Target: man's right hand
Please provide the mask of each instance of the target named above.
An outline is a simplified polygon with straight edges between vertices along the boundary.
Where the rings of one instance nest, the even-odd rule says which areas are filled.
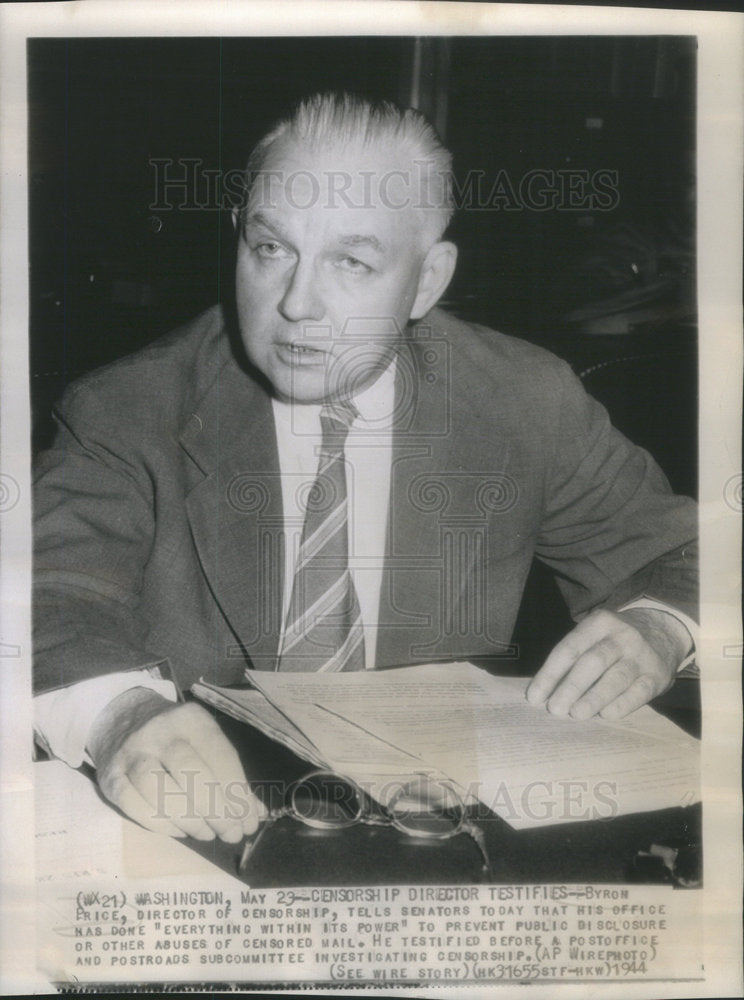
[[[134,688],[118,696],[96,717],[88,741],[88,750],[96,767],[98,784],[103,794],[124,813],[148,829],[176,837],[191,836],[201,840],[211,840],[216,836],[229,843],[237,843],[246,835],[254,833],[266,809],[250,790],[238,754],[207,710],[194,703],[174,705],[154,692],[141,688]]]

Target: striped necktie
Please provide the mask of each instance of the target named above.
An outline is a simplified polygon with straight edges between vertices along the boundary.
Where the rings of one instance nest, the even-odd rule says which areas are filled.
[[[348,564],[348,504],[344,456],[344,446],[350,426],[357,413],[351,404],[325,404],[320,415],[322,438],[317,476],[308,497],[304,525],[279,661],[279,669],[290,671],[324,671],[359,670],[364,668],[364,639],[360,607]]]

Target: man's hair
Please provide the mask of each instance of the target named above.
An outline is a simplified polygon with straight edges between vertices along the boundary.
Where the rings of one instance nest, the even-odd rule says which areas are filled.
[[[411,189],[416,188],[416,194],[409,200],[412,207],[421,211],[424,217],[423,227],[426,240],[432,244],[441,238],[454,212],[454,204],[451,154],[443,144],[433,125],[416,108],[403,109],[388,101],[373,101],[347,93],[319,93],[301,101],[289,116],[277,122],[252,150],[246,167],[245,186],[247,195],[264,167],[271,148],[278,139],[292,139],[315,152],[335,145],[343,147],[357,143],[367,146],[380,145],[402,154],[411,165]]]

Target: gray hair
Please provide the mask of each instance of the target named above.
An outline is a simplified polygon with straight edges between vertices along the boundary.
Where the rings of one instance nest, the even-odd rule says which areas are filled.
[[[316,152],[333,144],[345,146],[357,142],[364,146],[386,145],[404,154],[417,171],[418,195],[413,207],[421,211],[424,217],[423,227],[426,240],[432,244],[442,237],[454,213],[454,203],[451,154],[442,143],[433,125],[416,108],[403,109],[388,101],[372,102],[356,95],[332,93],[318,93],[300,102],[290,116],[277,122],[255,147],[249,157],[245,174],[246,199],[264,167],[272,146],[281,138],[290,138]]]

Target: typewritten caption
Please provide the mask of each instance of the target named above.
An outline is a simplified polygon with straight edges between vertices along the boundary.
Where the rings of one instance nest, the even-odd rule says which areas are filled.
[[[58,981],[101,982],[142,980],[183,981],[206,980],[338,982],[435,983],[688,979],[703,979],[697,929],[697,893],[656,886],[546,885],[411,886],[275,889],[122,889],[115,885],[47,898],[42,960],[48,974]],[[682,939],[690,946],[679,950]]]

